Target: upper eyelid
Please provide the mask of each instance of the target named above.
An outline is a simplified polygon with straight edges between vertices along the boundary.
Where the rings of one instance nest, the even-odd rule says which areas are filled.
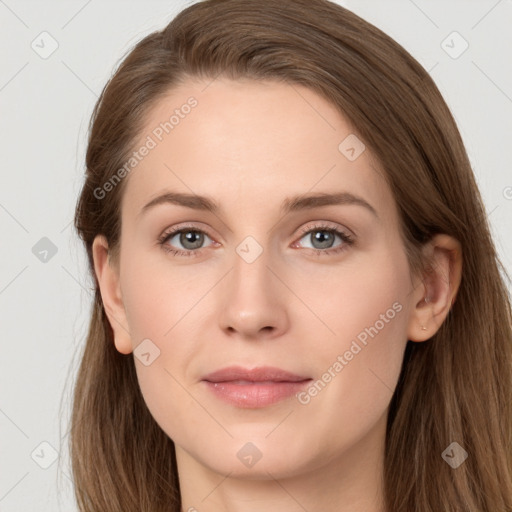
[[[306,225],[298,231],[301,236],[315,230],[315,229],[320,230],[322,229],[338,231],[346,234],[350,236],[355,236],[355,232],[347,227],[334,223],[327,221],[311,221],[315,224],[311,226]]]
[[[323,229],[337,231],[351,237],[356,237],[355,233],[351,230],[345,227],[330,221],[320,221],[311,221],[314,225],[309,225],[307,223],[299,229],[299,240],[312,231]],[[178,225],[178,227],[172,227],[165,230],[163,232],[158,239],[167,239],[186,230],[201,232],[209,237],[213,241],[217,243],[215,237],[211,235],[208,229],[190,223],[186,223],[183,225]]]

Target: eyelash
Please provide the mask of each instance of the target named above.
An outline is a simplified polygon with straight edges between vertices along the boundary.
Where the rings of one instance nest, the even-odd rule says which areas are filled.
[[[317,256],[331,255],[339,253],[345,250],[350,246],[354,244],[354,239],[346,233],[330,226],[323,224],[318,224],[313,226],[309,226],[301,230],[299,240],[308,234],[317,231],[322,231],[337,235],[344,242],[341,246],[331,249],[324,250],[320,249],[310,249]],[[187,257],[192,256],[198,256],[203,249],[189,250],[185,251],[173,249],[165,243],[175,235],[186,232],[202,233],[211,238],[209,234],[203,230],[197,228],[193,226],[181,226],[178,228],[173,228],[165,232],[159,237],[158,242],[164,251],[178,257],[183,256]]]

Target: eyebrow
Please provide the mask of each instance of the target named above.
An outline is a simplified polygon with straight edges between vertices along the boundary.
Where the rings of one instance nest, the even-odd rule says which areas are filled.
[[[364,207],[372,213],[375,217],[379,218],[378,214],[374,207],[364,199],[349,192],[339,192],[337,193],[321,193],[306,195],[301,195],[285,199],[281,207],[281,213],[284,214],[326,206],[339,205],[356,205]],[[220,213],[221,208],[212,198],[193,194],[173,192],[167,192],[156,197],[146,204],[141,210],[137,216],[141,216],[158,205],[167,204],[172,204],[202,211],[207,211],[215,214]]]

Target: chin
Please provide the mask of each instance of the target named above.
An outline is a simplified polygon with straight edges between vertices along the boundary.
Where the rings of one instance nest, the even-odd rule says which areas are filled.
[[[267,480],[271,478],[289,478],[311,470],[317,461],[319,466],[321,460],[326,460],[325,454],[308,454],[302,448],[300,443],[291,442],[287,444],[280,439],[265,438],[265,435],[248,437],[238,436],[224,443],[198,450],[189,451],[199,463],[217,473],[235,478],[258,480]],[[290,436],[291,441],[294,436]]]

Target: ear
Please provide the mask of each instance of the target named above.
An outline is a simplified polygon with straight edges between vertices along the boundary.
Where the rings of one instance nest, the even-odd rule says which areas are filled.
[[[460,243],[454,238],[444,234],[434,236],[424,247],[424,251],[430,263],[420,282],[415,285],[412,294],[413,307],[408,326],[408,339],[417,342],[425,341],[433,336],[438,330],[446,318],[454,302],[461,281],[462,265],[462,253]]]
[[[111,326],[114,333],[114,341],[116,348],[120,353],[125,354],[131,353],[133,349],[131,341],[125,309],[122,299],[118,266],[112,260],[107,241],[103,235],[99,235],[94,238],[92,248],[92,252],[94,263],[94,267],[100,290],[105,311]]]

